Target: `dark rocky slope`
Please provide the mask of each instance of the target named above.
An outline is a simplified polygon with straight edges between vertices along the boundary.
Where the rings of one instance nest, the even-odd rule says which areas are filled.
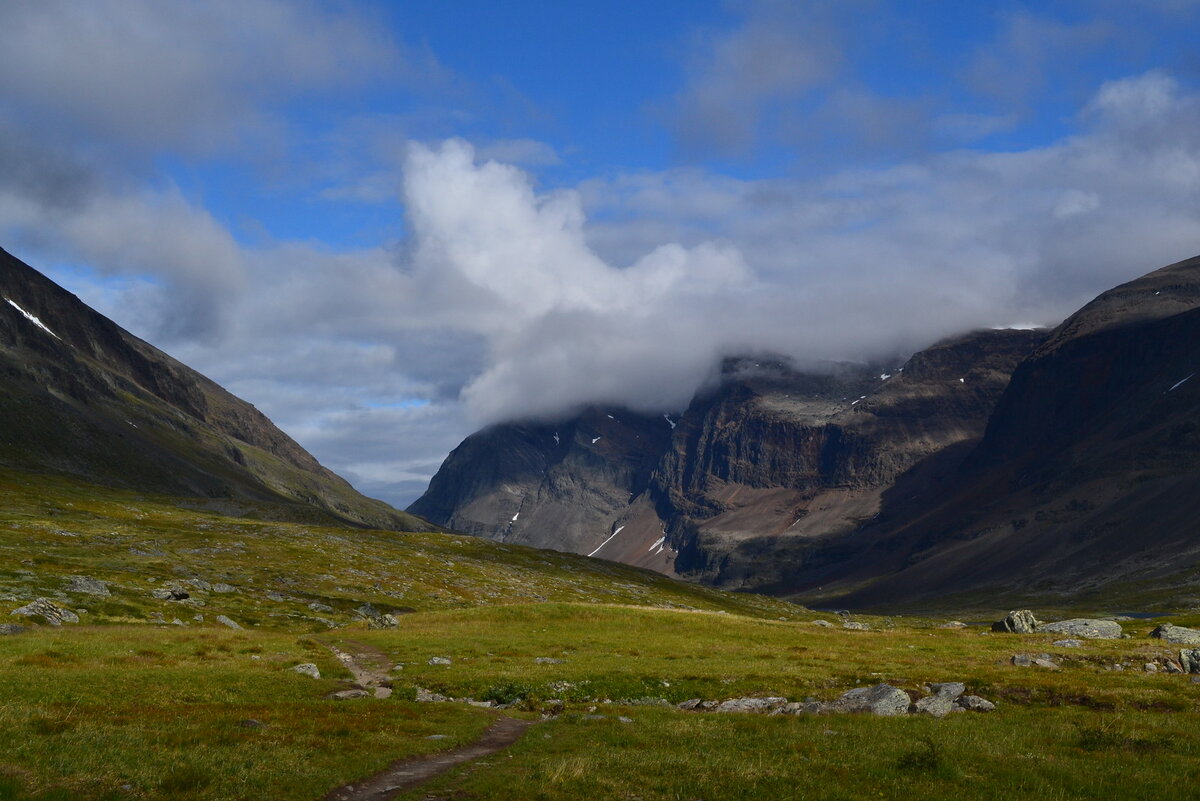
[[[851,531],[878,513],[882,493],[916,463],[978,437],[1013,368],[1045,335],[1026,331],[986,331],[942,343],[916,355],[896,371],[868,365],[827,365],[803,372],[780,360],[728,360],[715,387],[700,393],[680,418],[642,416],[623,410],[591,410],[558,425],[518,424],[495,426],[470,437],[449,456],[425,495],[409,509],[443,525],[487,537],[596,555],[727,586],[751,587],[778,581],[787,566],[765,555],[782,542],[803,542]]]
[[[968,457],[963,470],[909,499],[896,498],[889,517],[839,544],[847,558],[832,570],[795,572],[791,588],[857,605],[934,604],[952,592],[962,598],[1016,596],[1121,598],[1180,604],[1200,604],[1200,530],[1195,519],[1200,489],[1200,257],[1164,268],[1102,294],[1066,321],[1015,372],[988,425],[984,439]]]
[[[0,252],[0,464],[25,470],[65,473],[103,484],[206,499],[274,504],[302,516],[332,517],[352,524],[386,528],[428,530],[429,524],[362,495],[325,468],[256,409],[203,376],[127,332],[12,255]]]

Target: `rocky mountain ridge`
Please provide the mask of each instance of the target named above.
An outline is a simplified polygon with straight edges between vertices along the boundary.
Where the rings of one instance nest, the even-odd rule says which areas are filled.
[[[1200,604],[1200,552],[1192,500],[1200,491],[1200,257],[1180,262],[1103,293],[1052,331],[981,331],[938,344],[912,356],[900,369],[855,364],[804,371],[779,360],[733,360],[720,381],[669,422],[620,410],[592,410],[560,427],[611,416],[653,428],[656,436],[633,440],[574,438],[579,454],[556,474],[483,475],[469,457],[471,449],[507,436],[508,425],[478,433],[451,456],[416,508],[453,527],[464,521],[459,487],[471,484],[471,532],[504,540],[510,520],[491,510],[500,492],[522,501],[521,519],[534,519],[543,497],[570,509],[576,488],[593,484],[609,468],[605,450],[619,446],[639,464],[638,479],[606,484],[608,504],[573,522],[571,532],[532,525],[521,533],[524,542],[624,561],[726,588],[775,593],[817,604],[855,607],[969,605],[979,599],[1113,597]]]
[[[22,469],[72,475],[100,484],[204,499],[212,508],[244,502],[280,505],[298,514],[331,517],[351,524],[386,528],[428,530],[429,524],[357,493],[348,483],[327,469],[257,410],[202,375],[126,331],[12,255],[0,249],[0,464]]]
[[[726,360],[719,382],[699,393],[682,415],[643,415],[624,409],[591,409],[558,424],[530,423],[494,426],[470,437],[448,457],[426,494],[409,509],[448,527],[491,538],[594,555],[730,586],[754,571],[755,557],[743,564],[738,544],[759,535],[802,540],[830,530],[849,530],[878,512],[880,496],[899,475],[927,456],[981,435],[989,413],[1017,362],[1044,339],[1042,332],[1006,330],[978,332],[933,346],[894,368],[860,364],[825,364],[803,371],[782,359],[748,358]]]

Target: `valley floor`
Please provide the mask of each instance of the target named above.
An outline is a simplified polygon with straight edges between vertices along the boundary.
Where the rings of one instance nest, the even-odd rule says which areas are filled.
[[[943,628],[946,618],[855,617],[864,630],[843,628],[843,619],[764,598],[724,594],[604,562],[436,534],[398,535],[221,516],[156,499],[0,474],[0,621],[28,627],[0,640],[0,801],[179,799],[313,801],[377,773],[396,760],[452,751],[476,740],[500,715],[533,723],[514,746],[458,766],[399,797],[403,799],[605,799],[657,801],[760,799],[971,798],[1113,799],[1174,796],[1200,782],[1200,687],[1191,676],[1144,669],[1178,657],[1179,648],[1147,636],[1158,620],[1123,621],[1128,638],[1055,646],[1061,635],[998,635],[978,626]],[[956,682],[997,705],[994,712],[887,718],[845,714],[774,715],[680,710],[680,701],[760,697],[830,701],[852,688],[888,683],[920,699],[934,682]],[[8,614],[38,596],[82,613],[80,623],[53,627]],[[1045,653],[1054,668],[1014,666],[1012,655]],[[75,575],[105,583],[109,595],[81,596]],[[368,617],[395,613],[396,628],[368,628]],[[187,598],[156,597],[164,587],[191,589]],[[1200,624],[1200,614],[1174,616],[1178,625]],[[216,623],[218,615],[240,623],[240,630]],[[314,664],[319,679],[292,669]]]
[[[451,749],[476,739],[499,713],[463,703],[413,700],[431,694],[515,703],[502,714],[538,721],[513,748],[455,769],[403,798],[555,799],[1012,798],[1129,798],[1171,794],[1200,780],[1200,687],[1187,676],[1145,673],[1141,665],[1168,654],[1165,644],[1145,638],[1147,622],[1129,629],[1134,638],[1056,649],[1052,635],[1004,635],[875,618],[869,632],[716,614],[576,604],[540,604],[408,614],[399,630],[340,630],[317,636],[197,627],[97,626],[29,631],[0,643],[0,729],[0,798],[318,799],[332,788],[371,775],[398,758]],[[852,715],[775,716],[678,710],[667,705],[691,698],[719,700],[747,696],[832,699],[848,688],[887,682],[920,697],[924,684],[955,680],[998,705],[995,712],[889,718]],[[325,697],[352,684],[349,672],[327,647],[384,654],[390,664],[392,696],[336,700]],[[1050,652],[1059,670],[1013,666],[1013,652]],[[311,661],[324,677],[316,680],[288,669]]]

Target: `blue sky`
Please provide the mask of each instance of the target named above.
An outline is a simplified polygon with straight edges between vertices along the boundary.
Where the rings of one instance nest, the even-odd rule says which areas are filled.
[[[1031,3],[891,2],[337,2],[266,0],[48,0],[0,5],[0,242],[122,324],[253,401],[327,464],[368,492],[402,504],[412,499],[450,448],[478,425],[523,416],[553,417],[592,401],[660,411],[679,409],[722,355],[766,349],[799,359],[896,359],[943,336],[978,326],[1056,322],[1106,287],[1200,251],[1200,2],[1102,0]]]

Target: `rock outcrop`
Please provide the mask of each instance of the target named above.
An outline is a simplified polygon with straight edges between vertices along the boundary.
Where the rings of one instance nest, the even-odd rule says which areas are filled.
[[[35,620],[40,620],[52,626],[60,626],[65,623],[78,623],[80,618],[74,611],[61,606],[46,598],[37,598],[33,602],[13,610],[10,614],[27,617]]]

